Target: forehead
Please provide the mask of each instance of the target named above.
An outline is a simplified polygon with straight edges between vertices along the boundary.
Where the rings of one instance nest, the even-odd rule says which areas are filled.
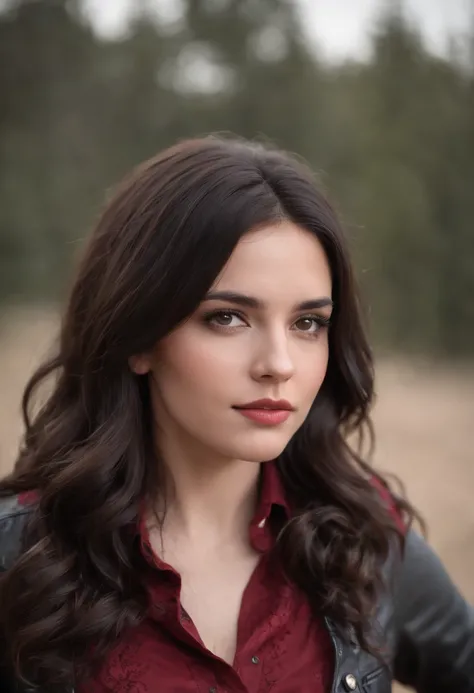
[[[325,252],[319,240],[312,234],[289,221],[282,221],[269,224],[247,233],[239,242],[213,288],[221,290],[236,290],[251,294],[258,298],[275,295],[286,296],[292,301],[294,297],[303,300],[309,296],[314,298],[320,295],[331,296],[331,272]]]

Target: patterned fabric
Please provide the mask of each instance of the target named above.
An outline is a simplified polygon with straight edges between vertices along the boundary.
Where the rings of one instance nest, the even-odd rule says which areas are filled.
[[[239,618],[235,659],[232,667],[205,648],[192,621],[180,606],[179,597],[181,581],[176,572],[153,555],[144,523],[140,528],[141,545],[147,559],[155,568],[155,578],[149,583],[150,609],[148,618],[139,626],[123,634],[94,680],[86,683],[77,693],[327,693],[331,687],[334,667],[332,643],[323,623],[314,619],[304,595],[295,587],[288,584],[272,562],[269,552],[274,542],[270,524],[273,512],[289,512],[277,471],[271,462],[263,465],[259,506],[250,527],[250,542],[262,555],[244,593]]]

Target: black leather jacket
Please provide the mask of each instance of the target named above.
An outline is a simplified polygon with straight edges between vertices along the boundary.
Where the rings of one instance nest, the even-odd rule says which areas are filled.
[[[474,611],[462,598],[452,583],[439,560],[419,535],[409,531],[403,558],[395,547],[386,567],[388,591],[380,601],[377,618],[377,632],[382,632],[390,655],[390,666],[383,666],[373,657],[362,651],[355,641],[342,636],[330,621],[326,621],[334,646],[336,662],[331,693],[390,693],[392,680],[396,680],[415,689],[419,693],[474,693]],[[30,510],[20,505],[16,497],[0,499],[0,570],[7,570],[22,550],[22,532]],[[29,693],[5,672],[0,674],[0,693]],[[73,682],[64,693],[74,693]],[[161,693],[158,682],[156,693]]]

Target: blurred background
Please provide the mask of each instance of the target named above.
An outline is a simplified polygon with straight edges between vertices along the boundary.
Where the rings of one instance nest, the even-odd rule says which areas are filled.
[[[474,473],[472,435],[474,427],[474,37],[474,0],[121,0],[0,0],[0,366],[1,370],[0,471],[11,468],[20,433],[19,400],[25,379],[55,338],[58,306],[68,287],[75,258],[111,187],[133,166],[179,138],[219,131],[271,142],[302,155],[312,164],[342,215],[351,242],[362,288],[370,311],[372,337],[377,355],[378,399],[374,414],[378,439],[375,462],[379,468],[397,473],[429,523],[430,537],[464,592],[474,601]]]

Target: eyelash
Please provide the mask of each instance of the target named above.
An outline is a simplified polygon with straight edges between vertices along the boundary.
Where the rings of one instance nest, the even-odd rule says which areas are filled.
[[[320,315],[312,314],[307,315],[303,315],[298,318],[295,322],[302,320],[313,320],[317,324],[319,329],[312,333],[304,331],[299,331],[303,334],[305,334],[311,337],[317,337],[321,329],[325,328],[329,328],[330,322],[330,318],[324,317]]]
[[[224,331],[232,331],[242,326],[230,326],[220,325],[212,322],[216,317],[224,315],[237,317],[248,325],[248,323],[244,316],[239,311],[233,310],[226,310],[220,309],[204,314],[203,321],[213,329]],[[320,329],[330,327],[330,319],[317,314],[307,314],[298,317],[294,324],[299,321],[307,319],[308,320],[312,320],[321,328],[313,332],[309,332],[302,330],[296,330],[306,337],[311,338],[315,338],[320,334]]]

